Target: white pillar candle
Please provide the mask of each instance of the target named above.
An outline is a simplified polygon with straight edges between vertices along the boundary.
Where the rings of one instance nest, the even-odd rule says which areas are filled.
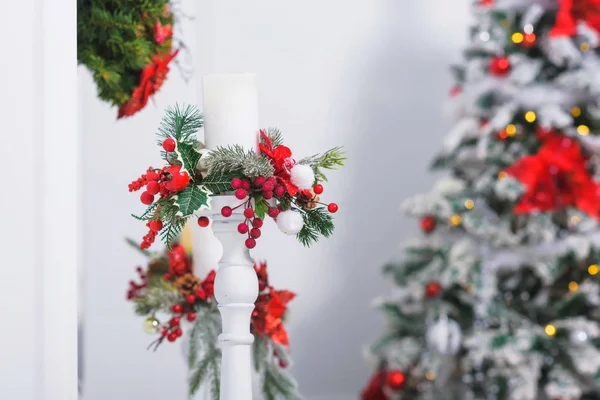
[[[255,74],[247,73],[243,74],[215,74],[203,76],[203,105],[205,144],[207,148],[213,150],[220,146],[226,146],[237,144],[247,149],[257,149],[258,135],[260,127],[258,113],[258,98]]]

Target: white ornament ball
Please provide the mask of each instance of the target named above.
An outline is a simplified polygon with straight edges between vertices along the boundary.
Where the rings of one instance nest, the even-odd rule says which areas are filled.
[[[314,184],[315,178],[314,172],[312,168],[308,165],[296,164],[291,170],[291,182],[301,190],[307,190],[312,188]]]
[[[435,352],[447,355],[453,355],[457,353],[462,343],[462,335],[460,325],[455,321],[443,316],[441,318],[428,328],[426,336],[428,348]]]
[[[295,235],[302,229],[304,224],[303,219],[300,213],[292,210],[280,212],[277,218],[277,225],[282,232],[289,235]]]

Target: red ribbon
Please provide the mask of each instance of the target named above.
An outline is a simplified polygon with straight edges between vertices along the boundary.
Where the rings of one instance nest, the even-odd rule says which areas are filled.
[[[290,176],[291,178],[290,172],[295,164],[295,161],[292,157],[292,152],[288,147],[281,145],[273,147],[273,144],[269,137],[261,129],[260,134],[265,143],[260,143],[259,147],[262,153],[268,157],[275,170],[274,174],[279,183],[283,185],[290,196],[295,196],[298,191],[298,187],[291,183]]]

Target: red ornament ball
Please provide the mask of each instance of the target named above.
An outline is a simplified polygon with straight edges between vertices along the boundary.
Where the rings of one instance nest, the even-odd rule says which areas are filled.
[[[233,178],[230,183],[232,188],[232,189],[236,190],[241,188],[242,182],[240,178]]]
[[[180,304],[174,304],[171,309],[173,313],[179,314],[183,312],[183,306]]]
[[[146,187],[147,190],[150,194],[155,195],[159,193],[160,189],[160,184],[155,180],[151,180],[153,181],[149,181]]]
[[[221,211],[222,216],[226,217],[230,217],[231,216],[233,211],[231,207],[227,206],[224,206]]]
[[[243,200],[247,195],[247,191],[243,189],[238,189],[235,193],[235,197],[240,200]]]
[[[176,147],[176,143],[174,139],[172,138],[168,138],[164,140],[162,144],[163,149],[167,152],[172,152],[174,151]]]
[[[255,218],[252,222],[253,227],[256,228],[261,228],[263,225],[263,220],[259,218]]]
[[[189,312],[186,317],[189,322],[192,322],[196,320],[196,314],[193,312]]]
[[[186,296],[186,302],[189,304],[194,304],[196,301],[196,296],[192,294],[190,294]]]
[[[253,249],[256,245],[256,240],[253,238],[247,238],[245,242],[245,246],[249,249]]]
[[[499,56],[491,59],[489,63],[489,70],[491,74],[495,76],[500,77],[504,76],[510,72],[511,66],[509,60],[505,57]]]
[[[261,235],[261,230],[257,228],[254,228],[250,230],[250,233],[251,237],[256,239],[260,237]]]
[[[238,232],[242,234],[246,234],[247,233],[249,229],[246,223],[240,223],[237,228]]]
[[[146,205],[150,205],[151,204],[154,202],[154,195],[153,195],[147,191],[145,191],[141,194],[140,198],[141,202]]]
[[[255,214],[253,209],[251,208],[246,208],[244,211],[244,216],[247,218],[253,218]]]
[[[163,223],[159,220],[151,220],[149,223],[149,227],[152,231],[157,232],[158,232],[162,229],[163,225]]]
[[[313,187],[314,194],[322,194],[324,190],[324,189],[323,185],[319,184],[318,184]]]
[[[437,297],[440,293],[442,288],[439,282],[435,281],[431,281],[429,282],[428,282],[425,288],[425,296],[430,299],[433,298]]]
[[[198,224],[199,226],[204,228],[208,226],[210,222],[209,218],[205,216],[202,216],[198,218]]]
[[[399,390],[403,388],[406,381],[406,376],[402,371],[396,370],[392,370],[387,372],[386,378],[386,382],[387,386],[393,390]]]
[[[428,234],[434,231],[437,223],[435,218],[431,216],[426,216],[421,219],[420,224],[422,231]]]
[[[338,205],[335,203],[330,203],[328,206],[328,211],[331,213],[336,213],[338,210]]]

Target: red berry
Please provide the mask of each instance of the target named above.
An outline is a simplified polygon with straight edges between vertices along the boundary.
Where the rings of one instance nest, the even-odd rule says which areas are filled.
[[[224,206],[221,211],[221,214],[225,217],[230,217],[232,214],[232,208],[228,206]]]
[[[208,226],[210,221],[208,217],[204,216],[202,216],[198,218],[198,225],[203,228]]]
[[[266,179],[264,176],[259,176],[255,178],[254,183],[257,186],[261,186],[265,183]]]
[[[176,326],[180,325],[180,318],[178,317],[173,317],[170,321],[170,325],[172,326]]]
[[[331,213],[336,213],[338,210],[338,205],[335,203],[330,203],[328,206],[328,211]]]
[[[149,223],[149,227],[152,231],[157,232],[158,232],[162,229],[163,225],[162,221],[158,220],[151,220]]]
[[[141,194],[140,199],[143,204],[148,205],[152,204],[154,201],[154,195],[146,191]]]
[[[172,138],[168,138],[164,140],[162,144],[163,149],[167,152],[172,152],[174,151],[176,147],[176,143],[174,139]]]
[[[163,337],[167,336],[169,332],[167,328],[163,328],[162,331],[162,333],[161,333]]]
[[[183,306],[180,304],[174,304],[171,309],[173,313],[179,314],[183,312]]]
[[[179,328],[177,328],[174,333],[176,333],[174,334],[178,337],[181,337],[183,334],[182,330]]]
[[[172,280],[171,279],[171,275],[169,273],[165,273],[163,276],[163,280],[168,281]]]
[[[440,283],[436,281],[432,281],[428,282],[425,288],[425,296],[430,299],[433,298],[437,297],[440,293],[442,288],[441,287]]]
[[[280,197],[284,196],[285,192],[285,188],[283,186],[279,185],[275,187],[274,191],[274,195],[279,198]]]
[[[146,174],[146,177],[148,181],[155,181],[159,179],[159,175],[153,170],[150,167]]]
[[[279,366],[282,368],[286,368],[287,367],[287,363],[283,360],[280,360],[279,362]]]
[[[406,380],[404,373],[398,370],[393,370],[388,372],[386,378],[386,382],[387,386],[393,390],[397,390],[401,389],[404,385]]]
[[[203,301],[207,299],[207,294],[205,290],[201,288],[200,288],[195,291],[196,298],[197,297]]]
[[[277,207],[276,207],[269,208],[268,213],[268,214],[271,218],[276,219],[279,214],[282,211]]]
[[[182,173],[176,174],[172,176],[171,180],[165,183],[165,187],[169,190],[173,192],[179,192],[185,189],[188,185],[190,181],[190,177],[187,172],[183,171]]]
[[[263,190],[266,191],[273,191],[275,187],[275,185],[274,183],[270,181],[266,181],[263,186]]]
[[[250,181],[244,179],[244,180],[241,181],[241,188],[247,191],[249,191],[251,187],[251,185]]]
[[[172,334],[169,334],[167,338],[169,342],[173,342],[176,341],[177,337],[178,336],[174,333],[170,333]]]
[[[313,187],[314,194],[322,194],[324,190],[323,185],[319,184],[318,184]]]
[[[236,190],[237,189],[241,188],[242,183],[241,179],[236,177],[232,179],[230,184],[231,184],[232,189]]]
[[[157,181],[153,180],[151,181],[149,181],[146,187],[147,190],[150,194],[155,195],[159,193],[160,189],[160,185]]]
[[[253,218],[255,214],[253,209],[251,208],[246,208],[244,211],[244,216],[247,218]]]
[[[240,200],[244,199],[247,195],[247,191],[243,189],[238,189],[235,193],[235,197]]]
[[[196,301],[196,296],[192,294],[190,294],[186,296],[186,302],[189,304],[194,304]]]
[[[462,90],[460,86],[459,85],[455,85],[450,89],[450,93],[449,93],[451,97],[454,97],[460,94]]]
[[[248,231],[248,225],[247,227],[246,223],[240,223],[237,228],[238,232],[242,234],[246,234]]]
[[[252,222],[253,227],[255,228],[259,228],[263,226],[263,220],[259,218],[255,218]]]
[[[270,182],[274,185],[276,185],[277,181],[278,180],[274,177],[272,176],[268,178],[267,181],[268,182]]]
[[[273,191],[264,191],[263,194],[263,198],[267,200],[271,199],[273,196]]]
[[[492,75],[500,77],[506,75],[510,71],[511,67],[509,60],[505,57],[495,57],[490,60],[489,65],[489,70]]]
[[[187,315],[187,320],[190,322],[192,322],[196,320],[196,314],[192,312],[189,312]]]
[[[255,239],[251,238],[247,238],[245,242],[245,246],[249,249],[253,249],[256,245],[256,243]]]
[[[426,216],[421,219],[420,224],[422,231],[428,234],[434,231],[436,227],[436,220],[434,217],[430,216]]]
[[[256,239],[260,237],[261,235],[261,230],[258,228],[254,228],[250,230],[250,235],[251,237]]]

